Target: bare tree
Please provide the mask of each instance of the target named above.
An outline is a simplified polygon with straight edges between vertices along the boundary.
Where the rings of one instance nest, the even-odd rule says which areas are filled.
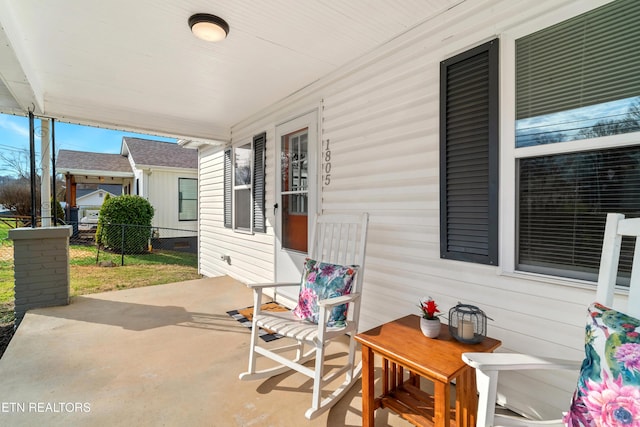
[[[30,158],[28,150],[10,151],[0,152],[0,167],[4,170],[12,172],[12,176],[3,177],[0,188],[0,204],[17,215],[30,215],[31,211]],[[57,201],[64,200],[66,191],[64,180],[57,176],[56,179],[56,193],[55,197]],[[38,166],[36,178],[36,187],[37,213],[40,214],[40,202],[41,168]]]
[[[636,132],[640,130],[640,102],[637,101],[630,105],[628,111],[622,118],[614,119],[601,120],[591,127],[580,132],[581,136],[587,138],[593,138],[619,134],[632,132]]]
[[[16,151],[0,152],[0,165],[5,170],[13,172],[17,178],[29,180],[30,174],[30,157],[27,150],[18,150]]]
[[[0,204],[15,214],[21,216],[27,216],[31,214],[31,191],[29,179],[21,178],[5,184],[0,187]],[[37,199],[39,202],[39,188],[37,188]],[[40,206],[37,206],[37,215],[39,215]]]

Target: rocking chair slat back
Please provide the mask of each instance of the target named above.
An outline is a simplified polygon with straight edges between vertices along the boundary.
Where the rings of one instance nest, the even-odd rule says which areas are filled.
[[[635,317],[640,317],[640,246],[638,242],[640,234],[640,218],[625,219],[624,215],[615,213],[608,213],[603,242],[602,253],[597,288],[596,301],[609,307],[614,307],[614,293],[616,286],[621,246],[623,236],[635,237],[635,246],[629,288],[627,307],[615,307],[619,310],[623,311]]]
[[[342,222],[336,223],[326,222],[337,218],[319,216],[315,222],[317,229],[313,231],[309,254],[310,258],[323,262],[344,265],[359,265],[361,270],[364,269],[366,233],[362,232],[367,228],[367,216],[359,215],[341,215],[338,219]]]

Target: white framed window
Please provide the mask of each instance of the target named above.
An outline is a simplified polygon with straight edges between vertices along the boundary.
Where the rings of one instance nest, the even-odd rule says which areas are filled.
[[[570,19],[502,44],[513,68],[504,73],[502,105],[516,105],[511,111],[503,111],[503,135],[513,135],[505,140],[501,157],[503,176],[512,176],[500,193],[516,203],[503,203],[501,213],[512,218],[503,220],[502,227],[504,231],[501,261],[504,270],[539,274],[570,279],[593,281],[597,276],[605,219],[608,212],[622,213],[629,217],[640,216],[640,79],[640,58],[636,53],[640,47],[640,36],[636,23],[640,16],[640,2],[618,0]],[[624,284],[628,278],[630,255],[627,242],[623,241],[619,283]],[[510,100],[508,92],[515,93]]]
[[[179,221],[193,221],[197,220],[198,201],[197,197],[198,193],[198,188],[197,179],[187,178],[178,178],[179,189],[178,198],[178,209]]]
[[[252,199],[252,144],[248,143],[243,145],[233,148],[233,201],[234,207],[233,224],[233,228],[237,230],[252,231],[252,217],[251,213]]]
[[[252,141],[231,147],[224,152],[224,226],[237,231],[248,232],[266,232],[266,226],[264,206],[265,202],[265,154],[266,132],[253,137]]]

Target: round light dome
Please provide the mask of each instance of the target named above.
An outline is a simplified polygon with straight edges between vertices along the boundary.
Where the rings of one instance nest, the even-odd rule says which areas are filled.
[[[195,14],[190,17],[188,21],[191,30],[195,36],[203,40],[214,42],[224,40],[229,32],[229,26],[223,19],[214,15],[201,13],[199,14]]]

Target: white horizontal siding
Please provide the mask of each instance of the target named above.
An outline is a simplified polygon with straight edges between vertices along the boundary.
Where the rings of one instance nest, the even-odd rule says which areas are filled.
[[[209,147],[200,150],[200,262],[200,273],[209,277],[227,274],[237,279],[249,283],[273,281],[273,238],[271,222],[268,221],[267,233],[259,233],[251,234],[235,232],[229,228],[224,227],[223,216],[223,155],[224,149],[220,147]],[[220,259],[224,255],[228,255],[230,259],[229,263]]]
[[[273,210],[275,184],[273,179],[277,162],[273,138],[276,125],[315,108],[320,110],[321,139],[329,142],[331,153],[331,183],[321,187],[321,210],[327,212],[370,212],[370,222],[361,316],[362,330],[410,313],[418,314],[417,303],[422,296],[433,296],[445,312],[459,301],[480,306],[492,320],[488,324],[488,334],[503,341],[502,351],[526,352],[556,357],[582,358],[586,307],[594,296],[594,289],[577,287],[566,281],[551,281],[523,275],[506,275],[497,267],[439,259],[439,65],[442,60],[508,32],[514,34],[540,28],[600,5],[604,1],[495,0],[491,1],[467,1],[296,93],[259,114],[246,119],[231,130],[235,142],[267,130],[267,216],[269,227],[267,236],[240,235],[222,228],[222,171],[220,153],[212,149],[203,150],[201,182],[202,238],[201,267],[203,274],[228,274],[248,282],[273,278]],[[565,410],[577,373],[561,374],[529,373],[525,375],[505,375],[504,391],[519,409],[544,415]],[[237,263],[230,266],[220,263],[218,256],[230,250]],[[501,200],[503,204],[514,206],[514,200]],[[513,143],[513,139],[505,138],[503,144]]]
[[[198,179],[198,172],[195,170],[190,171],[184,170],[180,171],[176,170],[153,169],[150,175],[144,174],[146,180],[147,190],[146,196],[154,208],[153,226],[163,228],[174,229],[166,231],[166,235],[172,237],[195,237],[198,227],[198,221],[179,221],[179,205],[178,198],[179,178]],[[184,233],[177,230],[186,230]]]

